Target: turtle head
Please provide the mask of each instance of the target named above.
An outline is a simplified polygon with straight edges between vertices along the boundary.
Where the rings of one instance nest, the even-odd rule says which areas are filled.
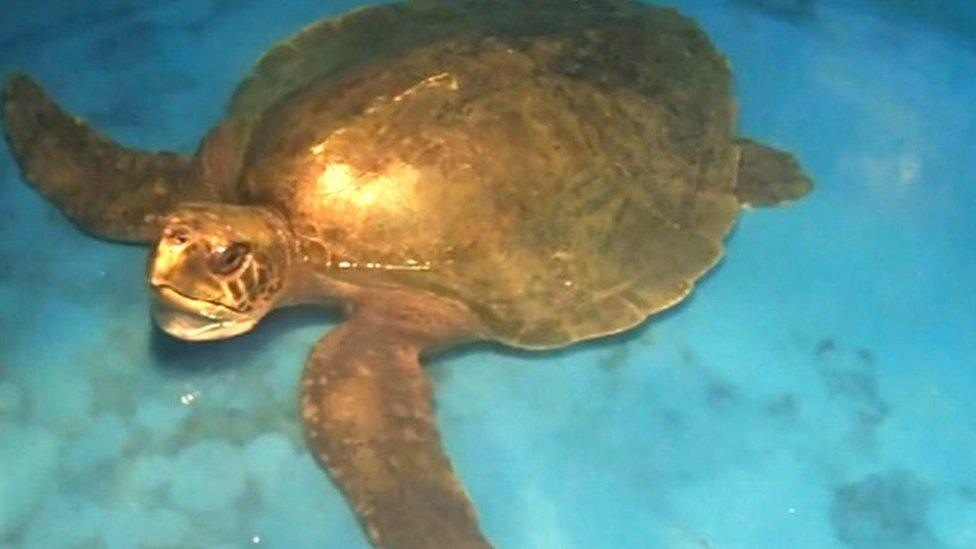
[[[280,216],[265,208],[236,206],[216,203],[191,203],[182,205],[166,217],[158,244],[150,259],[148,277],[155,294],[154,320],[164,332],[181,339],[199,341],[228,338],[248,331],[274,307],[282,291],[291,259],[292,240],[288,226]]]

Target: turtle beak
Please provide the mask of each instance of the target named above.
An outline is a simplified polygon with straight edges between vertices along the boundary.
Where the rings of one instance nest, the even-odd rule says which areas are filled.
[[[151,288],[158,291],[164,284],[165,278],[163,274],[172,271],[173,267],[173,259],[162,252],[158,246],[149,257],[147,268],[147,276],[148,282]]]
[[[188,341],[206,341],[230,338],[247,332],[256,324],[256,320],[219,305],[186,296],[169,287],[161,286],[156,291],[153,310],[154,319],[159,328],[171,336]]]
[[[174,281],[202,280],[210,277],[200,256],[206,255],[202,244],[192,241],[174,243],[164,240],[159,243],[150,257],[147,268],[149,285],[155,289],[168,285],[174,285]]]

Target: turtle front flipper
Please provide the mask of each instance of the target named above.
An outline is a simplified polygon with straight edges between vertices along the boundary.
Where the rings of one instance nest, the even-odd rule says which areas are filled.
[[[740,151],[739,169],[735,193],[743,206],[773,206],[801,198],[813,188],[813,183],[803,171],[796,159],[789,153],[746,139],[739,139],[735,141]]]
[[[192,199],[203,200],[209,198],[206,189],[193,187],[191,181],[191,162],[188,157],[168,152],[153,153],[127,149],[95,132],[88,124],[68,114],[46,95],[35,81],[25,75],[12,75],[4,83],[3,108],[5,130],[10,147],[25,177],[32,185],[84,231],[103,239],[146,243],[156,237],[158,230],[157,219],[177,202]]]
[[[310,446],[351,503],[367,535],[375,546],[391,549],[471,549],[492,547],[479,529],[476,514],[443,449],[432,409],[430,389],[419,360],[421,351],[471,337],[474,323],[465,307],[443,298],[400,292],[361,303],[352,317],[316,344],[305,367],[302,384],[302,411]]]

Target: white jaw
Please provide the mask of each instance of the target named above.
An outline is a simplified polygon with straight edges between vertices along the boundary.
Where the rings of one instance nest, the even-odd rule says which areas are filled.
[[[191,298],[177,292],[167,287],[157,288],[153,311],[155,322],[165,333],[177,338],[190,341],[206,341],[230,338],[249,331],[256,323],[252,318],[226,307],[216,304]]]

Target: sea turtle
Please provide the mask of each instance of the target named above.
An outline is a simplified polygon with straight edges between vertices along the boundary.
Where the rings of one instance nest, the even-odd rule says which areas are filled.
[[[743,205],[768,205],[799,198],[812,186],[791,155],[733,135],[735,111],[728,64],[699,27],[676,11],[624,0],[417,0],[368,8],[312,25],[269,51],[236,91],[224,121],[206,136],[195,155],[130,150],[96,133],[84,122],[65,113],[26,75],[9,76],[4,88],[4,119],[9,144],[27,180],[82,229],[100,238],[154,245],[148,271],[158,327],[179,339],[214,340],[247,332],[273,308],[308,303],[344,306],[347,319],[313,346],[301,380],[301,411],[311,449],[350,501],[375,546],[402,548],[487,547],[474,511],[440,443],[420,356],[476,339],[545,350],[622,331],[681,301],[723,252],[723,240]]]

